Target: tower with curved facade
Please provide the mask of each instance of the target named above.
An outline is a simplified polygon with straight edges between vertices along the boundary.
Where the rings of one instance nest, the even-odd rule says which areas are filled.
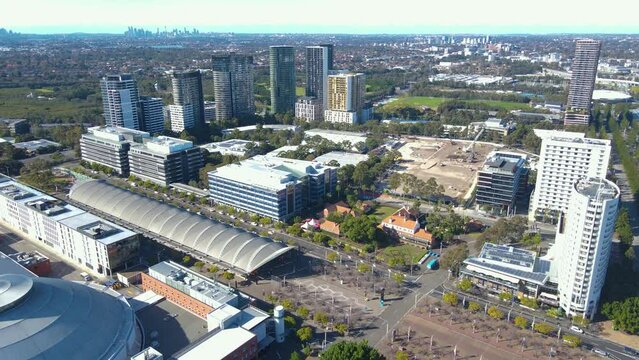
[[[230,53],[226,54],[216,54],[212,56],[212,65],[214,85],[214,94],[216,102],[216,120],[221,121],[248,116],[255,115],[253,76],[253,56]]]

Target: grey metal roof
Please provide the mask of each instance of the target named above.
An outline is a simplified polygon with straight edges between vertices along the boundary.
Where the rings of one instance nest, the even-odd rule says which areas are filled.
[[[104,292],[82,284],[59,279],[31,277],[17,274],[1,274],[0,285],[6,291],[0,291],[0,302],[12,304],[0,311],[0,359],[69,359],[73,360],[98,359],[123,359],[140,350],[140,344],[134,312],[123,298],[119,299]]]
[[[485,269],[491,271],[505,275],[510,276],[529,282],[541,285],[543,285],[546,283],[548,276],[546,273],[540,273],[528,271],[521,270],[504,266],[497,265],[492,263],[485,262],[480,259],[471,257],[463,261],[466,266],[470,265]]]
[[[70,198],[110,215],[202,253],[227,264],[245,273],[250,273],[293,248],[281,243],[212,220],[108,184],[103,181],[88,181],[76,185],[71,189]]]

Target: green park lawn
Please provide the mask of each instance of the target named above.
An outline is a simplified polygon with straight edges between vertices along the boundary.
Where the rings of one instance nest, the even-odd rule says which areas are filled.
[[[101,111],[101,103],[82,100],[69,100],[62,98],[54,98],[53,100],[41,99],[37,99],[38,95],[55,97],[53,90],[46,88],[34,90],[24,87],[20,88],[4,88],[0,89],[0,117],[17,118],[24,118],[28,117],[45,118],[53,119],[58,118],[67,120],[75,118],[79,118],[85,113],[93,113]],[[32,91],[34,95],[33,99],[25,97]]]
[[[385,218],[397,211],[399,209],[393,207],[385,206],[380,205],[376,207],[374,212],[370,215],[373,215],[377,217],[378,221],[380,221],[380,222]]]
[[[385,105],[385,107],[396,108],[410,106],[414,107],[425,106],[435,109],[442,103],[449,100],[454,100],[454,99],[439,97],[413,96],[408,97],[402,97],[397,100]],[[495,108],[499,108],[505,110],[530,109],[529,105],[525,103],[503,101],[478,99],[476,100],[460,100],[464,102],[476,104],[484,104]]]
[[[305,96],[305,88],[303,87],[298,87],[300,86],[296,87],[296,96]]]
[[[407,244],[400,245],[392,246],[387,247],[382,250],[380,255],[386,263],[392,256],[399,256],[404,258],[408,262],[412,262],[416,263],[425,255],[428,250],[413,245]]]

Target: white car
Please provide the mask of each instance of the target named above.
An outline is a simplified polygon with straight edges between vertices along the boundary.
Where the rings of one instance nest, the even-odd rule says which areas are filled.
[[[597,354],[603,356],[607,357],[608,355],[609,354],[605,351],[598,348],[594,348],[592,351]]]
[[[584,330],[578,327],[573,325],[573,326],[570,327],[570,330],[574,332],[576,332],[582,334],[584,333]]]
[[[81,272],[80,275],[81,278],[84,278],[82,279],[86,281],[90,281],[92,280],[91,276],[87,273],[85,272]]]

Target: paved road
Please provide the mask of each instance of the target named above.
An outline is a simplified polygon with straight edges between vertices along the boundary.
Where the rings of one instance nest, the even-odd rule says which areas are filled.
[[[533,321],[537,322],[542,321],[556,325],[560,330],[560,334],[566,333],[571,325],[570,321],[566,319],[558,319],[550,318],[541,312],[532,312],[518,306],[508,306],[496,299],[492,301],[479,297],[461,293],[453,289],[448,288],[443,284],[433,291],[432,295],[436,297],[441,297],[445,292],[452,291],[457,292],[460,299],[476,301],[486,308],[492,306],[496,306],[500,308],[513,319],[516,316],[522,316],[528,319],[532,323]],[[610,354],[610,358],[626,360],[638,359],[623,353],[624,346],[601,338],[591,333],[587,332],[583,334],[573,333],[582,338],[584,343],[596,348],[602,349]]]
[[[448,278],[448,272],[444,270],[425,270],[423,274],[416,278],[414,282],[414,288],[408,295],[401,299],[387,301],[385,305],[385,309],[380,315],[378,321],[374,324],[377,328],[368,332],[366,338],[370,344],[374,345],[379,343],[387,335],[387,331],[392,331],[410,310],[414,308],[417,303],[421,298],[441,285]]]

